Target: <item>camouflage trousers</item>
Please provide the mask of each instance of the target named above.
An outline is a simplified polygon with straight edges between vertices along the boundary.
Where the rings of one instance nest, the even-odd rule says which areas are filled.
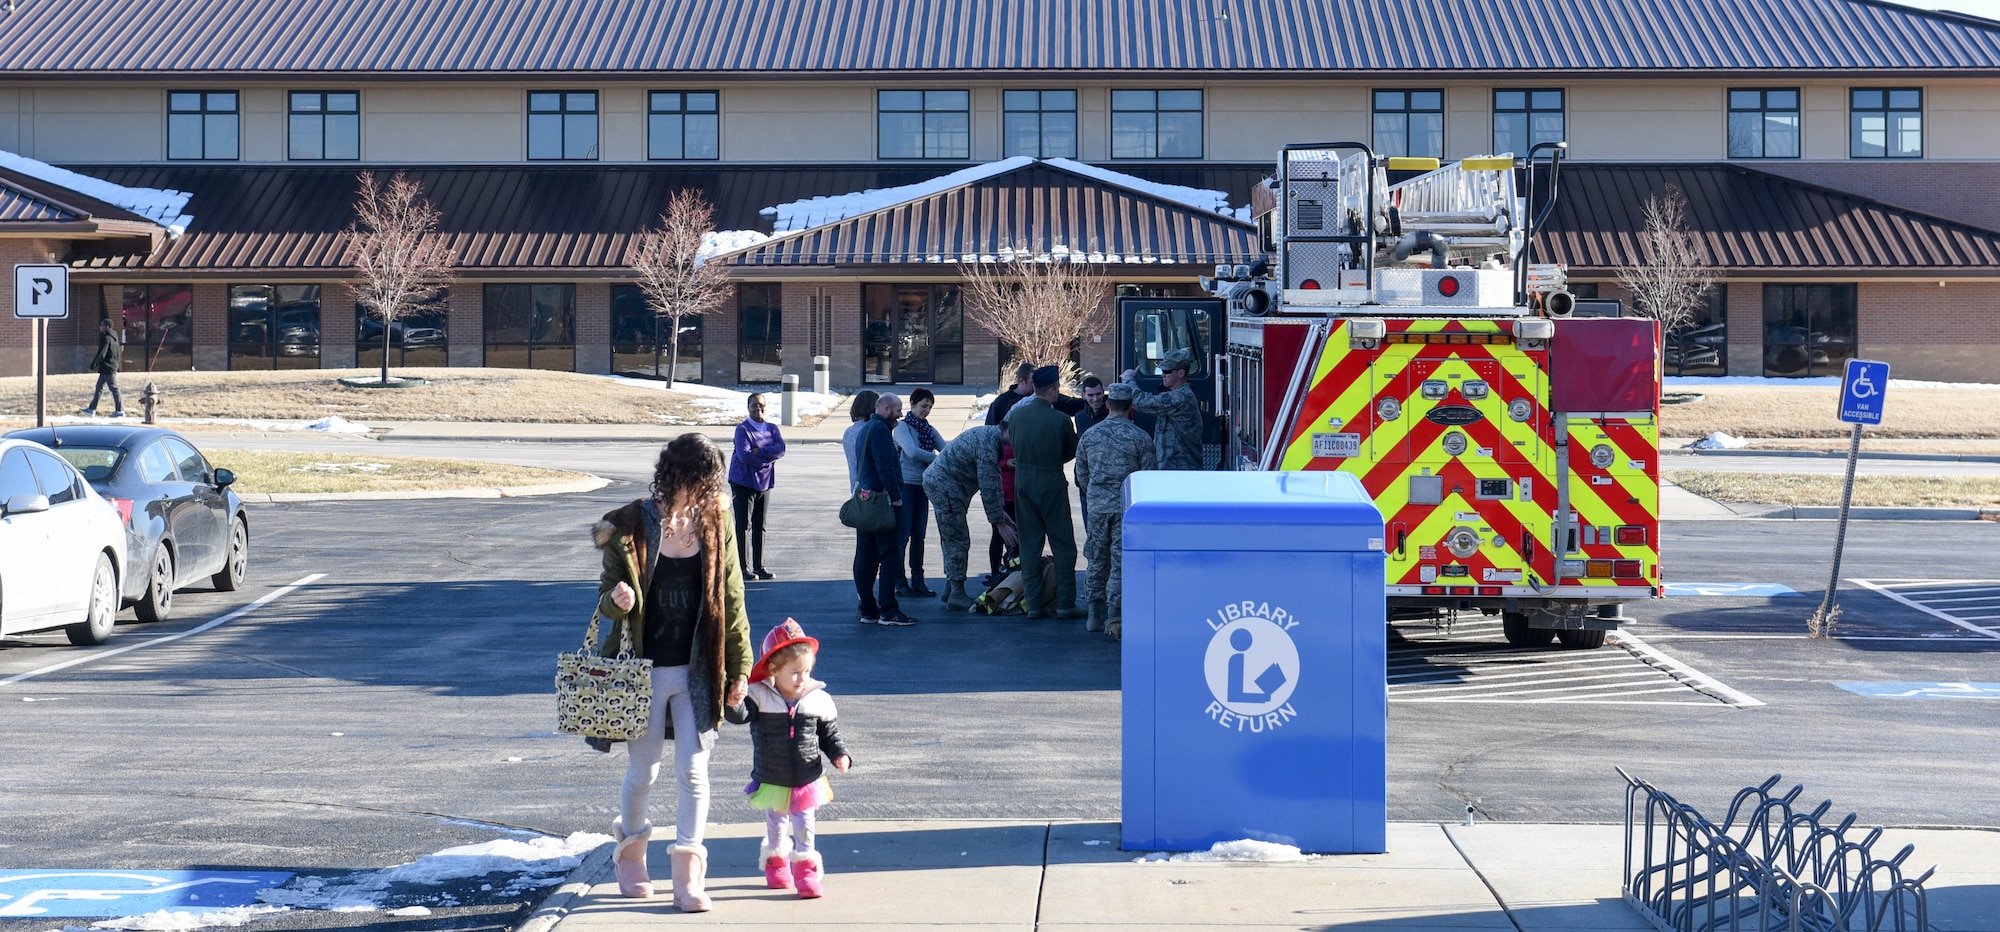
[[[1122,512],[1112,510],[1107,513],[1089,515],[1086,519],[1086,533],[1085,554],[1088,565],[1086,576],[1086,601],[1106,600],[1108,617],[1120,616],[1120,600],[1122,596]]]
[[[945,578],[949,581],[963,581],[966,577],[971,538],[969,534],[968,517],[971,501],[954,483],[931,480],[927,473],[924,489],[931,502],[939,539]]]

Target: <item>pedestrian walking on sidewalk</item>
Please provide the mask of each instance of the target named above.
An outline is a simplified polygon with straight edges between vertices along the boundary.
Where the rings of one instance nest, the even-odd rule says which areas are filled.
[[[927,419],[936,401],[934,395],[928,388],[917,388],[911,393],[908,413],[893,429],[892,437],[898,449],[903,486],[902,509],[899,513],[897,550],[903,561],[904,573],[897,590],[897,596],[935,597],[936,593],[927,586],[923,567],[928,520],[930,513],[929,502],[923,484],[923,476],[941,450],[942,440]]]
[[[675,843],[671,846],[673,899],[680,910],[699,913],[712,907],[705,890],[707,851],[703,843],[709,805],[708,757],[725,707],[742,703],[753,659],[737,547],[725,494],[721,452],[701,434],[687,433],[670,440],[657,460],[650,496],[609,512],[593,528],[593,540],[601,551],[599,611],[613,622],[599,646],[600,653],[613,653],[623,628],[637,654],[652,660],[652,701],[646,733],[630,741],[619,816],[613,823],[615,873],[622,896],[644,898],[654,893],[645,857],[652,830],[647,807],[669,740],[674,744],[674,771],[678,784]],[[592,741],[599,750],[609,750],[609,742]]]
[[[90,368],[98,374],[90,403],[78,413],[94,417],[102,393],[108,388],[114,405],[113,417],[123,417],[122,398],[118,381],[118,374],[122,363],[123,341],[107,317],[99,320],[99,343],[90,363]]]
[[[856,492],[863,489],[888,497],[898,523],[884,532],[857,530],[853,576],[860,602],[861,623],[905,627],[917,621],[901,611],[896,591],[902,575],[901,560],[897,552],[897,528],[902,522],[901,511],[908,506],[902,499],[902,471],[892,436],[894,427],[902,415],[902,400],[896,393],[884,393],[877,398],[873,416],[863,424],[863,430],[856,445]]]
[[[1052,407],[1058,391],[1059,370],[1054,365],[1037,369],[1032,377],[1036,394],[1009,414],[1007,422],[1016,457],[1016,516],[1020,529],[1020,557],[1025,577],[1027,611],[1030,618],[1081,618],[1086,614],[1075,606],[1075,568],[1077,555],[1064,465],[1074,458],[1077,442],[1073,420]],[[1057,597],[1052,607],[1043,600],[1041,552],[1045,539],[1053,556]]]
[[[977,494],[996,536],[1009,548],[1017,544],[1002,482],[1002,457],[1005,444],[1005,425],[976,427],[966,430],[944,446],[923,476],[923,486],[936,518],[946,582],[945,603],[951,611],[967,611],[974,601],[966,590],[970,542],[968,518],[972,496]]]
[[[1115,639],[1122,637],[1122,539],[1123,489],[1126,478],[1134,472],[1155,468],[1157,461],[1153,439],[1131,421],[1133,389],[1130,384],[1120,383],[1108,387],[1108,415],[1078,441],[1074,471],[1076,483],[1087,490],[1084,498],[1086,529],[1085,553],[1087,565],[1085,596],[1089,608],[1086,631],[1103,631]]]
[[[815,844],[816,810],[834,796],[824,775],[826,763],[845,774],[852,762],[837,730],[837,709],[823,682],[812,679],[819,643],[789,618],[765,635],[744,702],[727,709],[728,721],[750,725],[753,749],[753,774],[745,791],[752,806],[765,811],[766,835],[759,854],[769,889],[796,889],[801,899],[822,897],[824,861]]]
[[[751,393],[747,402],[747,418],[736,427],[729,479],[734,515],[734,527],[739,549],[739,565],[743,576],[767,581],[775,577],[765,569],[763,553],[766,514],[770,492],[775,483],[775,461],[785,455],[786,446],[777,426],[765,420],[766,405],[761,394]]]

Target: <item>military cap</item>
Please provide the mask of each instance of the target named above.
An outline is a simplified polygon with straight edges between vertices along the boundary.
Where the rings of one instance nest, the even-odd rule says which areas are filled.
[[[1136,388],[1132,383],[1116,382],[1105,387],[1107,399],[1123,401],[1130,401],[1134,398]]]
[[[1177,349],[1167,353],[1161,362],[1160,369],[1161,373],[1177,370],[1186,370],[1191,368],[1192,358],[1190,353],[1184,349]]]
[[[1037,390],[1058,384],[1060,378],[1060,370],[1055,366],[1044,366],[1035,370],[1032,375],[1032,384]]]

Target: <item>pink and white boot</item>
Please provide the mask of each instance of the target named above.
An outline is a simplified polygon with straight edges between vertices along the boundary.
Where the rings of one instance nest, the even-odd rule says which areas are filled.
[[[622,819],[614,819],[612,834],[617,844],[614,850],[615,876],[622,896],[629,898],[650,898],[653,894],[646,858],[646,850],[653,827],[649,823],[636,833],[626,834],[622,828]]]
[[[768,842],[760,843],[760,858],[762,862],[768,889],[792,889],[794,885],[788,862],[791,846],[789,839],[782,839],[777,847],[772,847]]]
[[[800,898],[820,898],[824,892],[822,883],[823,861],[819,852],[815,851],[795,852],[791,855],[790,865],[791,877]]]

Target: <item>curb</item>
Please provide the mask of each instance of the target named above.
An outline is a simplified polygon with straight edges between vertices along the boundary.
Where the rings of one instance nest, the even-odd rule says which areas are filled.
[[[1895,521],[1933,520],[1971,521],[1978,520],[2000,521],[2000,509],[1957,508],[1850,507],[1849,520],[1872,520]],[[1775,506],[1743,505],[1747,510],[1738,512],[1738,517],[1749,518],[1811,520],[1831,520],[1839,518],[1839,509],[1835,506]],[[1734,510],[1737,506],[1724,505]]]
[[[1736,449],[1708,450],[1681,448],[1661,449],[1662,456],[1780,457],[1845,460],[1846,453],[1829,451]],[[1858,455],[1862,459],[1978,463],[2000,463],[2000,456],[1993,455],[1908,453],[1888,451],[1875,452],[1863,451]]]
[[[549,895],[519,927],[515,932],[548,932],[561,922],[577,899],[585,895],[593,884],[591,877],[599,875],[609,865],[614,844],[606,843],[593,850],[553,893]]]
[[[611,480],[595,476],[567,482],[507,487],[488,487],[419,491],[336,492],[320,493],[238,493],[246,503],[281,503],[335,501],[423,500],[428,499],[498,499],[563,494],[592,491],[608,486]]]

